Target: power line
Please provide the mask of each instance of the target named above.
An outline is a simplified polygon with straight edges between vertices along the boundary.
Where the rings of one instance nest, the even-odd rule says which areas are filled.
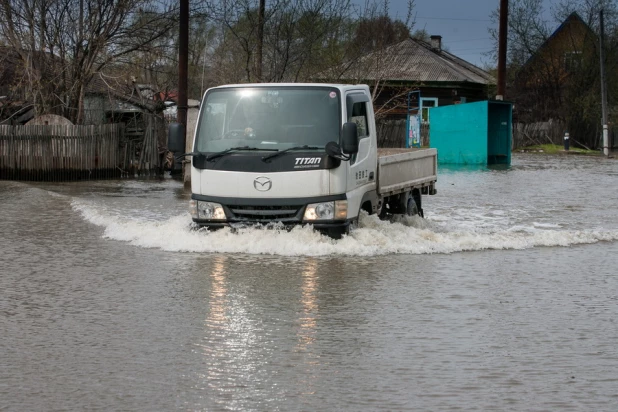
[[[457,21],[461,21],[482,22],[492,22],[492,20],[486,19],[478,19],[460,18],[456,18],[436,17],[426,17],[418,16],[415,18],[419,19],[430,20],[438,20]]]
[[[492,48],[490,47],[478,47],[476,48],[455,49],[451,50],[454,51],[458,51],[456,52],[466,51],[483,50],[488,50]]]
[[[444,42],[447,44],[457,43],[464,42],[468,42],[484,40],[491,40],[491,38],[489,37],[482,37],[484,38],[469,39],[459,40]]]

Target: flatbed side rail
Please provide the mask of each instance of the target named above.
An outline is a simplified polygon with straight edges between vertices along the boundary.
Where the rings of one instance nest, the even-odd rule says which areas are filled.
[[[399,193],[415,188],[420,188],[434,184],[437,180],[437,153],[436,149],[424,149],[402,153],[380,156],[378,160],[378,193],[381,195],[391,195]]]

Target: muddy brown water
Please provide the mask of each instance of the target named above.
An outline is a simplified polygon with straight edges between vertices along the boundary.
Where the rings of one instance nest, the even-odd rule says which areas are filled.
[[[186,207],[189,194],[176,181],[106,181],[59,184],[30,184],[0,181],[0,411],[87,410],[256,410],[448,410],[615,411],[618,406],[618,162],[584,158],[515,155],[511,168],[440,167],[438,195],[424,200],[426,218],[384,223],[367,216],[350,238],[332,242],[305,228],[288,232],[249,230],[239,233],[190,231]]]

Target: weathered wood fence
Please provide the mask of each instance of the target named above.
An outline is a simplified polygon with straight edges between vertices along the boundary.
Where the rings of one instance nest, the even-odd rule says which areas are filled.
[[[158,166],[157,142],[154,133],[146,133],[140,145],[124,139],[124,124],[107,124],[98,126],[52,125],[12,126],[0,125],[0,179],[42,181],[62,181],[126,177],[130,175],[153,173]]]
[[[512,145],[514,149],[528,146],[548,144],[562,145],[566,126],[564,122],[558,121],[549,121],[547,122],[521,123],[515,123],[513,127],[513,141]]]
[[[385,148],[401,148],[405,147],[405,140],[407,135],[406,124],[406,120],[388,120],[384,121],[379,121],[376,123],[378,142],[378,147]],[[421,146],[429,146],[429,123],[421,123]]]

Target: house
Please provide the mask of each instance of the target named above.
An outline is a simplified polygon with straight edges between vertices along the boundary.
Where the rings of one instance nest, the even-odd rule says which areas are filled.
[[[78,109],[74,107],[67,107],[66,89],[62,86],[72,83],[67,69],[69,65],[59,57],[50,53],[19,50],[9,47],[0,47],[0,123],[23,124],[34,117],[47,114],[66,115]],[[85,86],[83,105],[84,114],[82,123],[86,125],[95,125],[114,122],[134,123],[139,114],[160,115],[164,108],[163,102],[157,100],[160,91],[150,85],[136,83],[135,79],[131,82],[120,81],[113,77],[96,72],[93,77]],[[56,96],[53,105],[47,103],[44,107],[29,100],[30,95]]]
[[[434,35],[430,42],[409,38],[361,57],[357,60],[331,70],[326,74],[321,75],[325,81],[336,81],[348,83],[365,83],[370,85],[375,92],[374,103],[377,118],[386,119],[405,119],[408,111],[408,93],[413,90],[420,90],[421,101],[411,103],[412,106],[421,106],[425,109],[422,114],[423,121],[429,121],[427,108],[453,104],[486,100],[489,92],[488,87],[495,83],[495,79],[487,72],[443,49],[441,36]]]
[[[121,82],[108,78],[101,73],[97,73],[86,88],[84,98],[84,124],[94,125],[108,123],[126,123],[128,134],[141,133],[145,117],[156,115],[161,116],[165,107],[164,103],[155,99],[157,92],[154,86],[146,84],[139,84],[134,81],[128,82]]]
[[[151,85],[138,83],[135,79],[128,81],[97,72],[84,87],[81,125],[99,125],[111,123],[125,123],[124,131],[120,145],[126,148],[127,156],[137,159],[146,158],[140,153],[147,153],[150,158],[155,151],[160,159],[157,164],[162,164],[161,160],[167,149],[166,123],[163,116],[164,102],[157,99],[159,90]],[[0,50],[0,124],[23,125],[33,119],[40,124],[59,124],[58,115],[70,117],[80,109],[71,106],[66,87],[57,87],[71,83],[66,62],[50,53],[22,51],[3,46]],[[36,105],[31,96],[54,96],[55,98]]]
[[[508,95],[517,102],[518,117],[520,121],[548,121],[552,119],[564,119],[568,117],[568,100],[573,97],[580,98],[583,91],[590,88],[591,83],[595,83],[598,72],[598,58],[597,35],[579,15],[574,12],[567,17],[559,26],[526,61],[516,73],[515,78],[508,91]],[[569,96],[569,89],[579,89],[580,96]]]
[[[125,123],[124,139],[127,145],[139,153],[147,141],[153,141],[159,157],[159,164],[163,164],[163,157],[167,150],[167,122],[164,116],[165,103],[158,99],[159,91],[153,85],[136,83],[134,78],[131,82],[119,82],[98,72],[86,88],[84,99],[84,124],[95,125],[109,123]]]

